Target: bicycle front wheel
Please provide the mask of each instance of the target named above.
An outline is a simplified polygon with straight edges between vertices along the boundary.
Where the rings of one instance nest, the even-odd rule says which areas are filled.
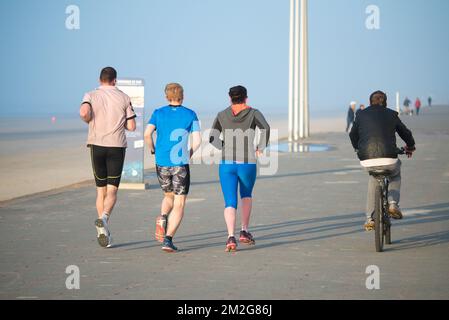
[[[375,244],[376,252],[382,252],[383,250],[384,238],[384,229],[383,220],[382,207],[383,203],[382,194],[382,190],[380,186],[377,186],[375,190],[375,208],[374,212],[375,228]]]

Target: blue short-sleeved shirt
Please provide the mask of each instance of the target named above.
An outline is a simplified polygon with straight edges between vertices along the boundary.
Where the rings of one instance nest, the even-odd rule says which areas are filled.
[[[155,149],[156,164],[160,166],[179,166],[189,164],[188,137],[191,132],[200,131],[199,121],[195,112],[183,106],[173,106],[169,105],[158,108],[154,111],[148,123],[156,126],[157,137]]]

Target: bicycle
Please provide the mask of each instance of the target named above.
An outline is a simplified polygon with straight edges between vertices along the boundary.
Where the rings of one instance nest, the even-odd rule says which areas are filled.
[[[375,244],[376,252],[383,252],[384,243],[391,245],[391,222],[388,210],[389,203],[388,202],[388,196],[389,176],[391,175],[391,171],[387,170],[374,170],[369,172],[369,175],[373,176],[377,180],[379,184],[375,190],[375,207],[373,217],[375,225],[374,227],[375,231]],[[405,148],[401,148],[397,150],[398,155],[402,155],[406,153]]]

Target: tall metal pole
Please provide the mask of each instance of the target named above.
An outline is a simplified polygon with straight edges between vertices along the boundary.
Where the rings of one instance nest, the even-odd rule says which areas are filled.
[[[299,137],[302,138],[308,137],[307,130],[308,132],[308,111],[306,110],[308,106],[308,94],[305,92],[308,90],[307,79],[307,25],[307,0],[301,0],[300,39],[300,49],[299,53],[300,59],[300,63],[299,67],[300,71],[300,93],[299,114],[300,116]]]
[[[303,94],[304,100],[304,137],[309,137],[310,133],[310,126],[309,103],[309,96],[308,85],[309,81],[308,72],[308,7],[307,0],[302,0],[303,2],[302,14],[303,28],[303,57],[304,61],[303,65],[304,79],[303,86],[304,84],[304,96]]]
[[[294,100],[293,95],[294,97],[294,83],[293,79],[294,75],[294,43],[294,0],[290,0],[290,24],[289,33],[290,31],[289,38],[289,86],[288,109],[288,139],[291,143],[294,137],[293,130],[294,117],[293,119]]]
[[[308,137],[310,133],[309,117],[308,66],[308,29],[307,6],[307,0],[290,0],[290,18],[289,51],[289,98],[288,102],[289,106],[288,115],[289,120],[288,125],[289,137],[289,141],[297,140]]]
[[[299,21],[299,0],[295,0],[295,4],[294,17],[295,18],[294,25],[294,34],[295,32],[294,39],[294,95],[293,93],[294,99],[294,124],[293,128],[294,134],[294,141],[299,139],[299,99],[300,99],[299,94],[299,68],[300,64],[299,53],[299,34],[300,36],[299,29],[300,28]]]

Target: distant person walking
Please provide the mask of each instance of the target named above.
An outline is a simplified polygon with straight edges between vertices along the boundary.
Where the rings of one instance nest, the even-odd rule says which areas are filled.
[[[247,105],[247,89],[241,85],[230,88],[229,93],[232,105],[219,113],[213,122],[212,129],[209,139],[210,143],[222,152],[222,160],[219,166],[219,176],[225,204],[224,215],[229,237],[226,242],[226,251],[236,251],[237,243],[234,233],[239,191],[242,205],[241,228],[239,239],[240,243],[255,244],[255,240],[248,229],[252,207],[252,191],[256,180],[257,170],[257,159],[268,145],[270,133],[269,125],[260,111]],[[256,127],[260,128],[260,137],[258,145],[254,145]],[[219,138],[222,134],[223,139]]]
[[[87,145],[90,149],[93,172],[97,189],[96,205],[98,218],[95,222],[98,243],[103,247],[111,247],[112,240],[108,226],[110,216],[117,200],[117,192],[120,182],[125,156],[125,152],[127,145],[125,130],[133,131],[136,129],[135,114],[129,96],[119,90],[116,86],[117,71],[111,67],[107,67],[101,70],[99,88],[85,94],[80,109],[80,116],[89,126]]]
[[[430,95],[428,98],[428,106],[431,107],[432,103],[432,98]]]
[[[348,132],[350,127],[352,126],[355,119],[355,115],[356,103],[357,102],[353,101],[350,103],[350,107],[348,108],[347,117],[347,123],[346,130],[344,131]]]
[[[362,103],[357,111],[356,112],[355,117],[356,119],[359,113],[360,112],[364,110],[365,109],[365,105],[363,104]]]
[[[410,108],[411,100],[407,97],[406,97],[403,103],[404,108],[406,116],[407,115],[412,115],[411,112]]]
[[[416,114],[418,117],[419,113],[421,106],[421,102],[419,98],[417,97],[415,101],[415,104]]]

